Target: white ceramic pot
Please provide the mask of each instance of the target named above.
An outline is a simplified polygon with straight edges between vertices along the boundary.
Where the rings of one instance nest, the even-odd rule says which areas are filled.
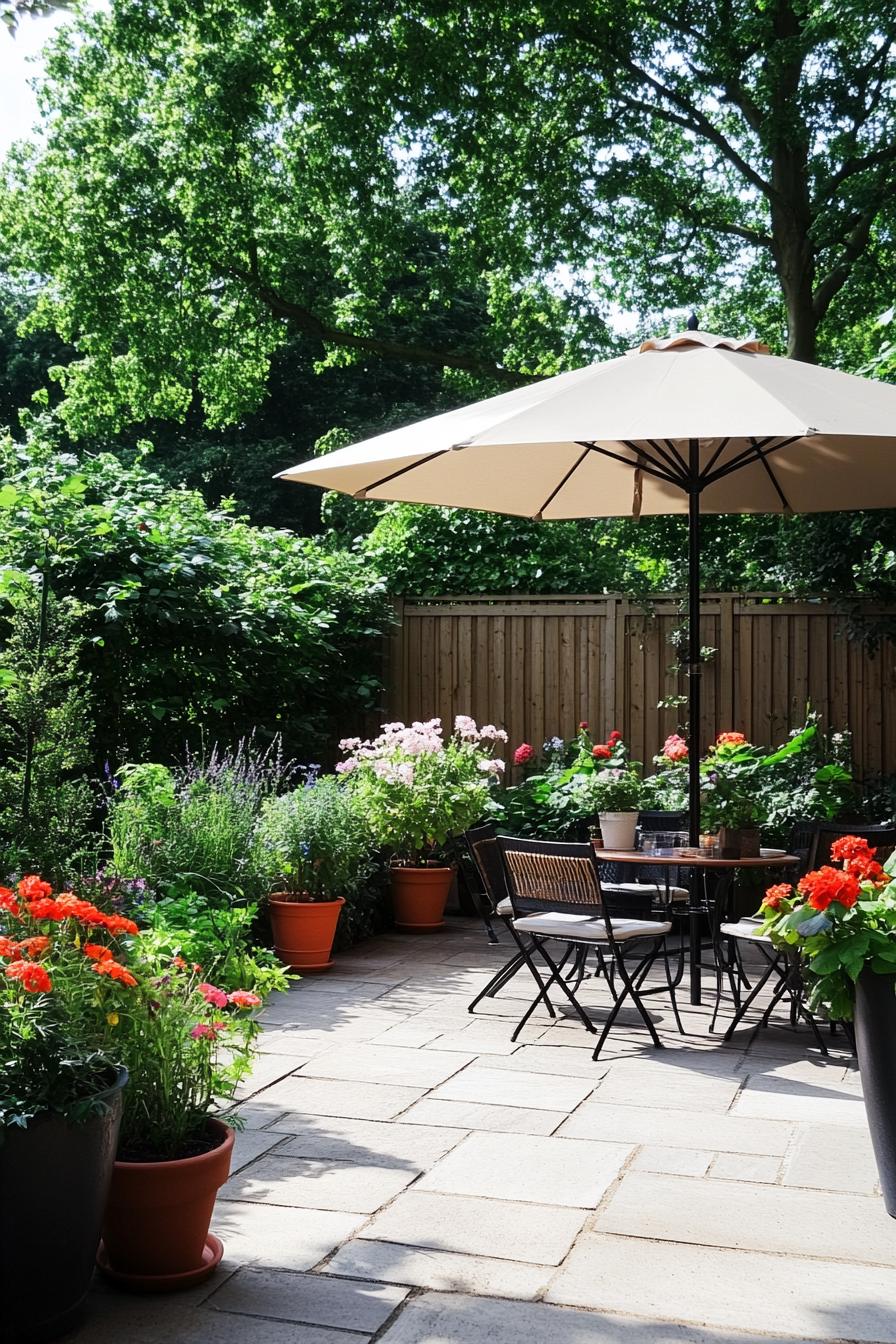
[[[611,850],[634,850],[638,812],[600,812],[599,819],[603,848]]]

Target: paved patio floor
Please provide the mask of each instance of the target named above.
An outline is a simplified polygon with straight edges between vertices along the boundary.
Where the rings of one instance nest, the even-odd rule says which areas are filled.
[[[823,1060],[806,1031],[764,1030],[748,1050],[749,1028],[727,1047],[708,1033],[709,1011],[682,1006],[687,1036],[679,1037],[663,999],[651,1000],[666,1049],[658,1052],[631,1016],[611,1036],[600,1061],[591,1061],[592,1041],[577,1020],[538,1012],[515,1046],[509,1040],[529,986],[523,976],[471,1016],[466,1004],[509,953],[507,937],[491,949],[478,922],[455,918],[441,935],[378,937],[341,956],[328,976],[304,979],[268,1007],[261,1055],[250,1084],[231,1179],[219,1198],[213,1227],[226,1243],[225,1259],[212,1281],[180,1296],[134,1298],[98,1282],[80,1344],[369,1344],[516,1344],[523,1340],[561,1344],[734,1344],[751,1340],[860,1341],[896,1344],[896,1223],[887,1217],[878,1194],[857,1072],[840,1035]],[[607,1004],[606,987],[593,980],[582,996],[589,1005]]]

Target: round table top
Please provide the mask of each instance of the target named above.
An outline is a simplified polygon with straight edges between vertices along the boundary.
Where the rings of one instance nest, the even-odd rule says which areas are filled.
[[[670,854],[659,855],[641,850],[617,850],[605,849],[595,846],[598,860],[604,862],[638,864],[654,866],[705,868],[710,869],[714,868],[787,867],[799,864],[800,857],[784,853],[766,856],[738,858],[709,857],[694,850],[682,849]]]

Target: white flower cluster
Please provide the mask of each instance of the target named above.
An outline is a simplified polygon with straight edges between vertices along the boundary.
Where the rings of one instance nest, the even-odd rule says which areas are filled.
[[[363,762],[369,762],[377,776],[391,783],[399,783],[409,787],[413,786],[415,773],[413,762],[400,757],[416,758],[443,752],[445,748],[441,718],[434,718],[424,722],[414,721],[409,727],[400,722],[384,724],[379,736],[369,741],[357,737],[343,739],[339,744],[340,750],[347,754],[345,760],[335,764],[336,773],[349,775]],[[507,733],[493,725],[485,725],[480,729],[471,717],[460,715],[455,718],[454,735],[464,745],[486,749],[486,744],[508,741]],[[479,769],[490,775],[497,775],[504,771],[504,761],[486,758],[479,761]]]

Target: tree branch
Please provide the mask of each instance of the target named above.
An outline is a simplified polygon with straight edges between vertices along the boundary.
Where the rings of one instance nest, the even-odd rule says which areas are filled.
[[[837,172],[831,176],[818,194],[814,203],[816,208],[831,198],[842,184],[851,177],[872,167],[896,161],[896,141],[859,158],[848,158]]]
[[[812,305],[816,323],[820,323],[826,314],[834,298],[848,280],[855,264],[867,247],[870,239],[870,232],[877,214],[877,206],[861,216],[844,244],[843,258],[816,286],[813,296]]]
[[[540,380],[538,376],[511,370],[475,355],[457,351],[437,351],[419,344],[406,344],[384,338],[363,335],[332,326],[307,308],[286,298],[262,281],[255,269],[253,260],[248,271],[232,265],[225,268],[227,272],[240,281],[275,315],[287,319],[299,330],[324,344],[359,350],[385,358],[419,364],[435,368],[453,368],[491,378],[512,388]]]

